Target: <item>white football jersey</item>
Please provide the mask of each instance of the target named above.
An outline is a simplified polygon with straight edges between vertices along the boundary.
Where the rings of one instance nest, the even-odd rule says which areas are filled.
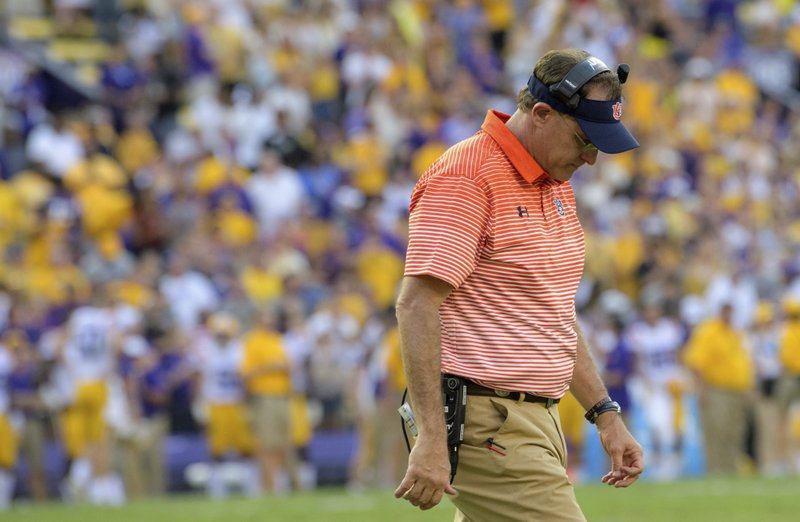
[[[662,317],[652,325],[644,321],[638,321],[631,325],[628,334],[631,351],[637,355],[637,370],[644,379],[655,384],[663,384],[669,381],[680,377],[683,373],[679,358],[679,351],[682,346],[684,337],[681,327],[677,322],[669,318]]]
[[[103,380],[108,376],[114,367],[112,343],[112,336],[114,332],[114,320],[112,314],[109,310],[87,306],[76,309],[70,317],[69,328],[70,335],[64,350],[64,361],[69,373],[78,383],[93,380]]]
[[[241,374],[241,366],[244,350],[240,341],[231,341],[225,346],[219,346],[214,339],[209,339],[200,345],[199,354],[199,361],[202,378],[202,397],[205,402],[216,404],[234,404],[243,402],[245,397]]]

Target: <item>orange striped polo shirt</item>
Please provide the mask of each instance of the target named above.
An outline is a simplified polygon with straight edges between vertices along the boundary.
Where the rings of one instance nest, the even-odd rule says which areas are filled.
[[[565,394],[572,377],[577,348],[575,297],[584,264],[584,235],[577,216],[572,185],[552,180],[505,125],[510,116],[490,110],[479,132],[447,150],[424,174],[412,193],[409,240],[405,270],[405,276],[430,275],[455,287],[441,307],[442,371],[467,377],[489,387],[557,398]]]

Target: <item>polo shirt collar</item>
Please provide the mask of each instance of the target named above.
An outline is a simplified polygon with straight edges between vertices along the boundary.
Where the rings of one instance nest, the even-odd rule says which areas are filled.
[[[527,182],[533,183],[547,178],[547,174],[538,163],[523,146],[518,139],[505,124],[511,116],[495,110],[489,110],[481,128],[494,139],[517,170]]]

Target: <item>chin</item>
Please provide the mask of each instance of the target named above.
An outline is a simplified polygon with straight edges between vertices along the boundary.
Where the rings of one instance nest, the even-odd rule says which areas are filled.
[[[570,180],[573,175],[575,171],[573,170],[563,170],[549,174],[550,178],[556,181],[562,182],[566,182],[570,181]]]

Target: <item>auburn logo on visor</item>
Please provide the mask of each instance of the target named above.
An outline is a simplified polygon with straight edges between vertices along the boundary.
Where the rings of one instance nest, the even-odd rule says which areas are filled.
[[[620,120],[622,115],[622,106],[621,102],[617,102],[612,106],[613,112],[613,118],[616,120]]]

